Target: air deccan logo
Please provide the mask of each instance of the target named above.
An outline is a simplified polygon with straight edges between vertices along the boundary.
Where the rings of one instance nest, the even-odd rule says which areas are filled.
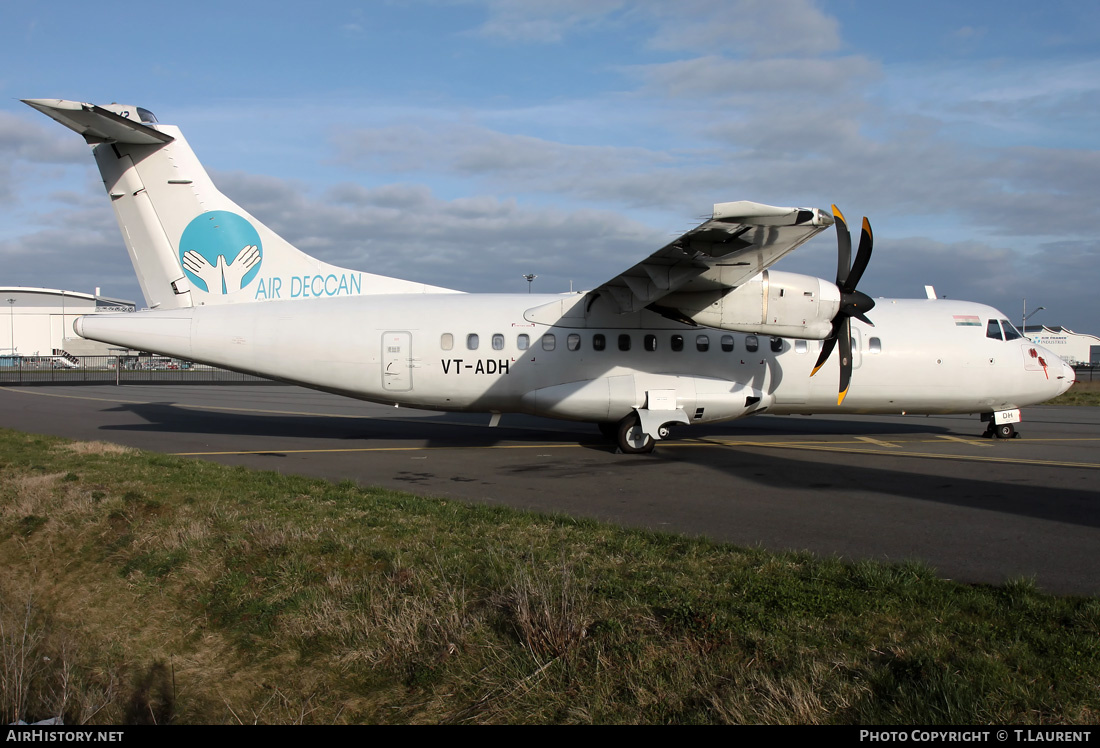
[[[211,211],[200,215],[191,221],[181,235],[179,246],[180,262],[187,276],[199,288],[213,294],[231,294],[247,286],[258,274],[263,254],[261,240],[255,228],[241,216],[225,211]]]

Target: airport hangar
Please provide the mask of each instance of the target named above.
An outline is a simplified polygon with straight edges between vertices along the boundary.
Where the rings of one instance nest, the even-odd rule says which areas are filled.
[[[110,355],[114,353],[107,344],[86,340],[75,335],[71,324],[80,315],[108,312],[135,311],[135,302],[101,296],[98,287],[94,294],[56,289],[12,286],[0,286],[0,301],[6,309],[0,308],[7,318],[0,326],[0,356],[7,358],[14,356],[51,356],[63,351],[73,356],[89,356]]]
[[[1046,347],[1055,352],[1065,361],[1073,366],[1089,365],[1100,366],[1100,337],[1088,334],[1076,333],[1062,326],[1027,326],[1024,332],[1026,337],[1035,343]]]

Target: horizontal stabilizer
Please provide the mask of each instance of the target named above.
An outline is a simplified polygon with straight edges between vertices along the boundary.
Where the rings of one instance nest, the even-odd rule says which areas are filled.
[[[111,107],[120,109],[121,114],[96,105],[57,99],[28,99],[22,101],[83,136],[89,144],[106,143],[125,143],[141,145],[158,145],[171,142],[173,138],[132,118],[137,116],[137,107]]]

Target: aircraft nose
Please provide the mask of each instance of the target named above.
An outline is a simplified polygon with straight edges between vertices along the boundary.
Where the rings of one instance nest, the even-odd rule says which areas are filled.
[[[1052,378],[1052,384],[1056,384],[1056,396],[1063,394],[1070,389],[1076,380],[1076,373],[1072,366],[1059,358],[1057,359],[1060,366],[1057,370],[1058,376]]]

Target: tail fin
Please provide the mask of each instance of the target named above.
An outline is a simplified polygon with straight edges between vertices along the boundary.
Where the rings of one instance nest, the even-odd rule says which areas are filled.
[[[55,99],[24,100],[24,102],[84,136],[91,145],[147,304],[151,308],[174,308],[260,300],[389,293],[439,293],[447,289],[331,266],[298,250],[218,191],[177,127],[159,124],[154,116],[143,108],[116,105],[102,106]]]

